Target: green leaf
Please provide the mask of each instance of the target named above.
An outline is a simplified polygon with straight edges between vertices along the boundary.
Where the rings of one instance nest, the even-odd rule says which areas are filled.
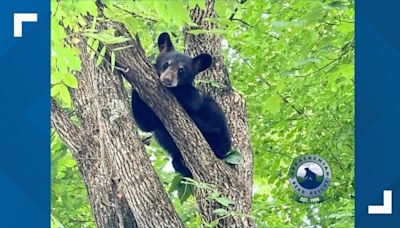
[[[60,160],[66,155],[67,151],[68,150],[61,150],[59,151],[55,151],[57,152],[54,158],[52,158],[51,165],[51,167],[55,167],[59,161]]]
[[[52,215],[54,214],[51,214],[51,227],[62,228],[64,228],[64,226],[57,218]]]
[[[324,9],[322,4],[318,2],[315,2],[312,6],[308,13],[304,15],[301,19],[302,20],[306,22],[306,25],[317,22],[317,21],[323,17],[326,13]]]
[[[179,187],[182,180],[182,176],[178,174],[179,175],[177,175],[172,179],[169,190],[167,191],[170,193],[171,193],[176,190],[178,190]]]
[[[185,202],[190,195],[193,195],[193,186],[188,184],[183,184],[185,183],[180,182],[178,189],[178,197],[181,203],[181,204]]]
[[[325,8],[330,9],[335,9],[344,10],[348,8],[348,7],[344,5],[339,1],[335,1],[330,3],[326,5],[325,4]]]
[[[321,63],[321,59],[313,57],[308,57],[304,59],[299,61],[296,61],[294,65],[295,67],[299,67],[308,63],[314,63],[318,64]]]
[[[66,74],[63,79],[63,82],[68,86],[72,88],[78,88],[78,81],[75,76],[74,76],[71,74]]]
[[[95,14],[93,17],[93,19],[91,23],[91,28],[89,28],[93,31],[96,29],[97,17]]]
[[[71,57],[69,59],[68,64],[69,62],[68,66],[69,70],[74,71],[80,71],[81,69],[81,63],[80,59],[76,56]]]
[[[90,52],[89,52],[91,60],[92,59],[93,59],[95,55],[96,54],[99,47],[99,40],[94,40],[92,46],[89,46]]]
[[[60,83],[63,79],[63,75],[65,74],[59,72],[55,72],[51,74],[51,83],[52,85]]]
[[[272,23],[272,27],[275,28],[288,27],[290,24],[290,22],[284,21],[273,21]]]
[[[337,28],[337,30],[343,33],[354,33],[354,24],[348,23],[344,23],[340,25]]]
[[[217,220],[214,220],[209,223],[205,221],[202,221],[202,226],[205,226],[207,228],[214,228],[218,226],[219,222],[218,218]]]
[[[127,49],[133,47],[133,45],[127,45],[129,46],[125,46],[113,49],[113,52],[117,52],[118,51]]]
[[[95,33],[86,33],[82,34],[88,37],[91,37],[107,45],[110,44],[116,44],[125,42],[131,39],[126,37],[120,36],[116,37],[112,35],[105,32],[97,34]]]
[[[71,105],[72,101],[68,88],[63,84],[57,84],[60,85],[59,94],[62,101],[69,105],[70,103]]]
[[[114,72],[115,66],[115,62],[116,58],[115,60],[116,56],[115,58],[115,53],[114,50],[111,54],[111,72]]]
[[[189,4],[190,9],[192,9],[196,7],[197,5],[200,9],[205,10],[205,8],[206,6],[204,1],[195,0],[191,0],[186,2]]]
[[[228,212],[227,210],[222,208],[219,208],[212,211],[214,212],[212,213],[216,214],[220,216],[223,216],[229,213]]]
[[[96,63],[96,67],[98,67],[100,65],[104,58],[106,51],[106,46],[103,46],[103,47],[100,52],[97,59]]]
[[[236,165],[239,164],[239,163],[241,159],[241,155],[236,149],[232,149],[225,158],[223,158],[224,161],[230,164]]]
[[[64,85],[62,84],[57,84],[51,87],[51,97],[55,97],[56,96],[60,93],[62,85],[63,87]]]
[[[215,199],[216,201],[224,206],[228,207],[230,205],[234,205],[235,203],[235,202],[228,198],[223,196],[219,197],[218,197]]]
[[[282,99],[281,97],[277,95],[273,95],[266,100],[265,104],[265,108],[271,113],[275,115],[276,114],[280,112]]]
[[[338,213],[334,213],[327,216],[328,218],[335,219],[341,219],[347,217],[354,217],[354,214],[349,212],[342,212]]]

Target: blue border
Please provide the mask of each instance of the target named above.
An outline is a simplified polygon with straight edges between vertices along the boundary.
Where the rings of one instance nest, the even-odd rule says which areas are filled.
[[[356,1],[356,227],[400,227],[400,104],[399,100],[400,94],[400,12],[400,2],[396,0],[387,0],[383,1]],[[368,215],[368,205],[383,205],[383,190],[391,190],[393,194],[392,205],[392,215]]]
[[[1,82],[0,97],[1,101],[0,122],[1,131],[0,186],[0,204],[1,216],[0,227],[49,227],[50,219],[50,93],[49,87],[50,83],[50,1],[7,0],[0,2],[0,54]],[[38,23],[24,23],[23,28],[23,38],[13,38],[13,13],[38,13]]]

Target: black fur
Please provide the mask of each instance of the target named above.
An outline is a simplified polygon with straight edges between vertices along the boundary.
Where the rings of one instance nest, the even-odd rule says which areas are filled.
[[[231,149],[231,139],[224,113],[215,101],[211,97],[203,95],[192,85],[196,74],[207,69],[211,65],[212,59],[210,55],[206,54],[202,54],[192,59],[186,55],[175,51],[169,36],[167,33],[163,33],[159,36],[158,43],[160,53],[156,61],[156,66],[162,84],[168,88],[195,123],[203,135],[218,158],[224,158]],[[188,168],[184,165],[182,155],[170,135],[156,115],[139,96],[137,92],[133,89],[132,99],[133,115],[139,128],[144,131],[153,133],[158,142],[171,156],[173,160],[172,163],[175,170],[184,176],[191,177],[192,175]]]

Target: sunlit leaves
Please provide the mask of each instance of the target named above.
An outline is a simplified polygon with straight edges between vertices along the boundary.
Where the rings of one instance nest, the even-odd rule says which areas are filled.
[[[62,25],[60,20],[66,12],[64,11],[75,7],[68,3],[64,3],[52,1],[52,5],[53,19],[51,23],[51,34],[52,38],[51,43],[51,72],[52,70],[51,79],[51,96],[57,99],[65,107],[72,107],[72,100],[68,88],[78,88],[78,82],[73,73],[81,70],[81,62],[78,50],[72,46],[80,42],[80,40],[76,37],[68,37],[63,26]],[[74,26],[79,22],[78,18],[80,14],[76,13],[75,21]],[[69,20],[72,20],[74,13],[71,12]],[[63,19],[62,23],[66,22],[67,23],[73,21],[64,21]],[[68,39],[71,44],[68,44]]]
[[[265,110],[265,111],[269,111],[271,114],[275,114],[279,113],[279,112],[281,108],[282,98],[277,95],[273,95],[266,100],[264,104]]]
[[[103,46],[97,58],[96,63],[96,67],[98,67],[101,63],[103,60],[105,56],[106,50],[106,46]]]
[[[216,197],[215,200],[222,205],[226,207],[229,207],[227,206],[232,205],[236,203],[230,199],[226,197],[220,196],[221,197]]]
[[[220,18],[208,18],[207,21],[217,23],[219,27],[210,31],[201,30],[195,27],[189,32],[193,34],[209,33],[222,36],[224,40],[224,59],[233,87],[245,96],[254,159],[253,214],[258,227],[315,227],[350,227],[354,225],[354,46],[354,1],[273,0],[269,1],[246,1],[242,4],[237,1],[215,1],[215,7]],[[82,16],[88,13],[96,17],[97,11],[94,1],[73,0],[69,1],[52,1],[52,60],[51,95],[66,104],[72,104],[69,91],[79,86],[73,72],[81,71],[79,55],[74,46],[83,42],[76,36],[67,36],[64,28],[68,28],[74,33],[85,35],[88,39],[88,53],[99,65],[104,61],[105,47],[110,44],[126,42],[128,38],[116,36],[113,30],[97,31],[93,25],[88,29]],[[132,35],[138,34],[147,56],[153,61],[158,51],[154,44],[160,32],[169,32],[178,50],[183,50],[183,27],[191,24],[188,8],[192,8],[197,4],[204,8],[204,1],[103,1],[107,6],[104,18],[94,17],[92,24],[105,19],[121,21]],[[59,140],[52,140],[52,224],[62,224],[71,228],[71,219],[86,221],[92,221],[83,185],[71,156]],[[306,153],[319,154],[330,163],[333,175],[332,184],[327,192],[328,200],[318,205],[300,204],[291,199],[293,191],[288,184],[287,171],[294,157]],[[174,176],[166,155],[154,141],[146,148],[165,188],[171,186],[169,194],[177,211],[187,227],[213,226],[213,224],[202,224],[201,217],[193,197],[186,198],[185,189]],[[225,206],[234,203],[217,192],[208,198],[218,202],[223,206],[213,212],[222,217],[231,213]],[[226,162],[233,164],[240,163],[240,154],[233,154]],[[196,83],[206,83],[216,88],[223,88],[221,84],[211,80],[203,80]],[[110,50],[111,57],[110,68],[115,69],[115,50]],[[197,188],[207,188],[207,184],[189,182]],[[72,187],[79,189],[74,192],[79,200],[73,199],[69,191],[75,191]],[[83,224],[90,227],[92,223]]]
[[[71,154],[55,132],[52,131],[51,144],[51,181],[52,185],[51,188],[51,226],[55,228],[70,227],[95,227],[91,214],[91,210],[89,205],[85,187],[78,170],[76,163]]]
[[[269,2],[249,1],[242,5],[237,17],[251,25],[252,27],[239,23],[234,26],[226,24],[224,35],[230,45],[225,51],[229,73],[235,88],[242,92],[246,99],[253,150],[255,154],[253,211],[259,227],[283,227],[291,225],[302,226],[322,225],[353,226],[352,219],[354,201],[350,198],[354,191],[353,177],[354,153],[353,149],[354,139],[353,118],[354,74],[353,61],[354,49],[352,41],[354,34],[354,15],[352,3],[342,2],[303,1],[273,1]],[[293,192],[287,182],[287,170],[294,156],[305,153],[315,153],[324,157],[331,163],[334,181],[341,184],[330,187],[327,194],[332,200],[316,206],[297,204],[290,197]],[[344,210],[350,216],[326,218],[329,214]],[[221,9],[220,15],[231,15],[225,10]],[[263,77],[269,83],[259,80],[259,76]]]
[[[129,40],[130,39],[122,36],[116,36],[112,33],[115,31],[105,30],[100,33],[83,33],[85,36],[93,38],[107,45],[108,44],[116,44],[125,42]]]
[[[77,88],[78,86],[78,82],[75,76],[74,76],[70,74],[66,74],[63,78],[63,82],[69,87],[73,88]]]
[[[298,19],[303,22],[305,23],[302,25],[306,26],[319,21],[320,19],[326,15],[325,9],[323,8],[322,3],[316,1],[310,5],[310,9],[306,11],[304,15]]]
[[[67,87],[65,84],[60,83],[51,87],[51,96],[53,97],[57,97],[61,99],[61,102],[62,100],[64,104],[71,104],[72,100]]]

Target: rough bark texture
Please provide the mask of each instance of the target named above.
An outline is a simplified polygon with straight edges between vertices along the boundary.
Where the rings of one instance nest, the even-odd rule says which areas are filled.
[[[233,141],[233,147],[237,149],[243,157],[240,163],[235,167],[236,185],[229,186],[226,190],[226,194],[234,199],[236,203],[232,210],[251,215],[252,190],[253,182],[253,161],[247,122],[246,108],[244,100],[241,95],[233,90],[230,86],[229,76],[224,63],[222,52],[222,36],[204,34],[195,36],[187,32],[185,35],[185,52],[191,56],[195,56],[205,52],[213,55],[213,63],[210,69],[198,76],[202,80],[214,80],[225,86],[218,88],[214,88],[205,83],[197,87],[204,93],[212,95],[224,111],[231,131]],[[198,6],[191,10],[191,15],[192,21],[198,25],[197,29],[209,30],[217,27],[216,24],[205,21],[204,18],[213,18],[217,16],[214,10],[214,0],[207,0],[205,10],[201,10]],[[225,226],[234,227],[250,227],[255,226],[253,221],[249,219],[242,220],[238,218],[229,218],[222,222]],[[200,206],[201,209],[205,208],[210,210],[208,205]],[[209,211],[202,213],[209,216]],[[200,194],[199,199],[204,198]],[[205,204],[207,202],[197,200]]]
[[[52,100],[51,112],[52,116],[51,121],[52,125],[56,130],[65,143],[73,153],[75,160],[77,160],[78,166],[88,191],[88,196],[91,203],[93,213],[96,223],[100,227],[118,227],[119,223],[118,214],[119,212],[116,207],[110,206],[110,202],[114,202],[118,201],[112,189],[111,178],[105,178],[104,173],[108,173],[108,168],[103,166],[94,151],[97,146],[95,142],[89,140],[85,141],[85,138],[78,128],[70,121],[68,117],[56,103]]]
[[[79,88],[72,91],[76,112],[80,122],[80,127],[74,125],[54,102],[52,106],[52,125],[66,144],[73,152],[88,190],[89,197],[98,227],[143,227],[183,227],[169,199],[155,173],[140,141],[135,124],[130,114],[129,99],[123,87],[121,77],[113,76],[106,64],[96,67],[86,52],[85,42],[79,42],[83,70],[76,75],[79,81]],[[239,165],[233,166],[217,159],[200,132],[177,101],[159,82],[158,76],[142,50],[138,39],[133,39],[125,43],[107,47],[111,49],[123,46],[131,48],[116,52],[116,57],[119,67],[128,69],[124,75],[141,97],[155,112],[170,133],[183,155],[186,164],[191,171],[196,181],[212,184],[225,196],[233,200],[235,204],[227,209],[241,213],[251,215],[252,163],[252,153],[249,141],[245,104],[241,96],[230,88],[229,80],[221,52],[221,37],[208,35],[193,36],[186,33],[186,49],[188,54],[192,56],[205,52],[212,54],[214,59],[213,67],[200,76],[209,80],[216,80],[229,87],[222,89],[216,89],[205,86],[199,87],[203,92],[212,95],[224,110],[232,133],[233,145],[241,154],[242,158]],[[204,221],[209,222],[219,219],[212,211],[223,206],[214,201],[205,200],[210,191],[198,189],[195,195]],[[211,29],[214,25],[204,22],[203,17],[216,17],[213,7],[213,1],[208,0],[205,12],[198,7],[191,11],[192,19],[203,29]],[[238,216],[230,216],[219,220],[219,227],[254,227],[254,221],[248,217]],[[131,36],[120,23],[107,21],[99,24],[99,30],[113,28],[122,36]]]
[[[76,74],[79,84],[79,88],[72,91],[76,114],[80,121],[80,127],[75,126],[56,103],[52,101],[52,125],[66,144],[71,150],[77,162],[88,191],[89,199],[97,226],[104,227],[183,227],[181,222],[148,159],[133,121],[131,117],[129,99],[123,87],[122,78],[111,75],[109,66],[102,65],[97,67],[86,51],[86,46],[83,37],[80,43],[82,66],[82,71]]]

